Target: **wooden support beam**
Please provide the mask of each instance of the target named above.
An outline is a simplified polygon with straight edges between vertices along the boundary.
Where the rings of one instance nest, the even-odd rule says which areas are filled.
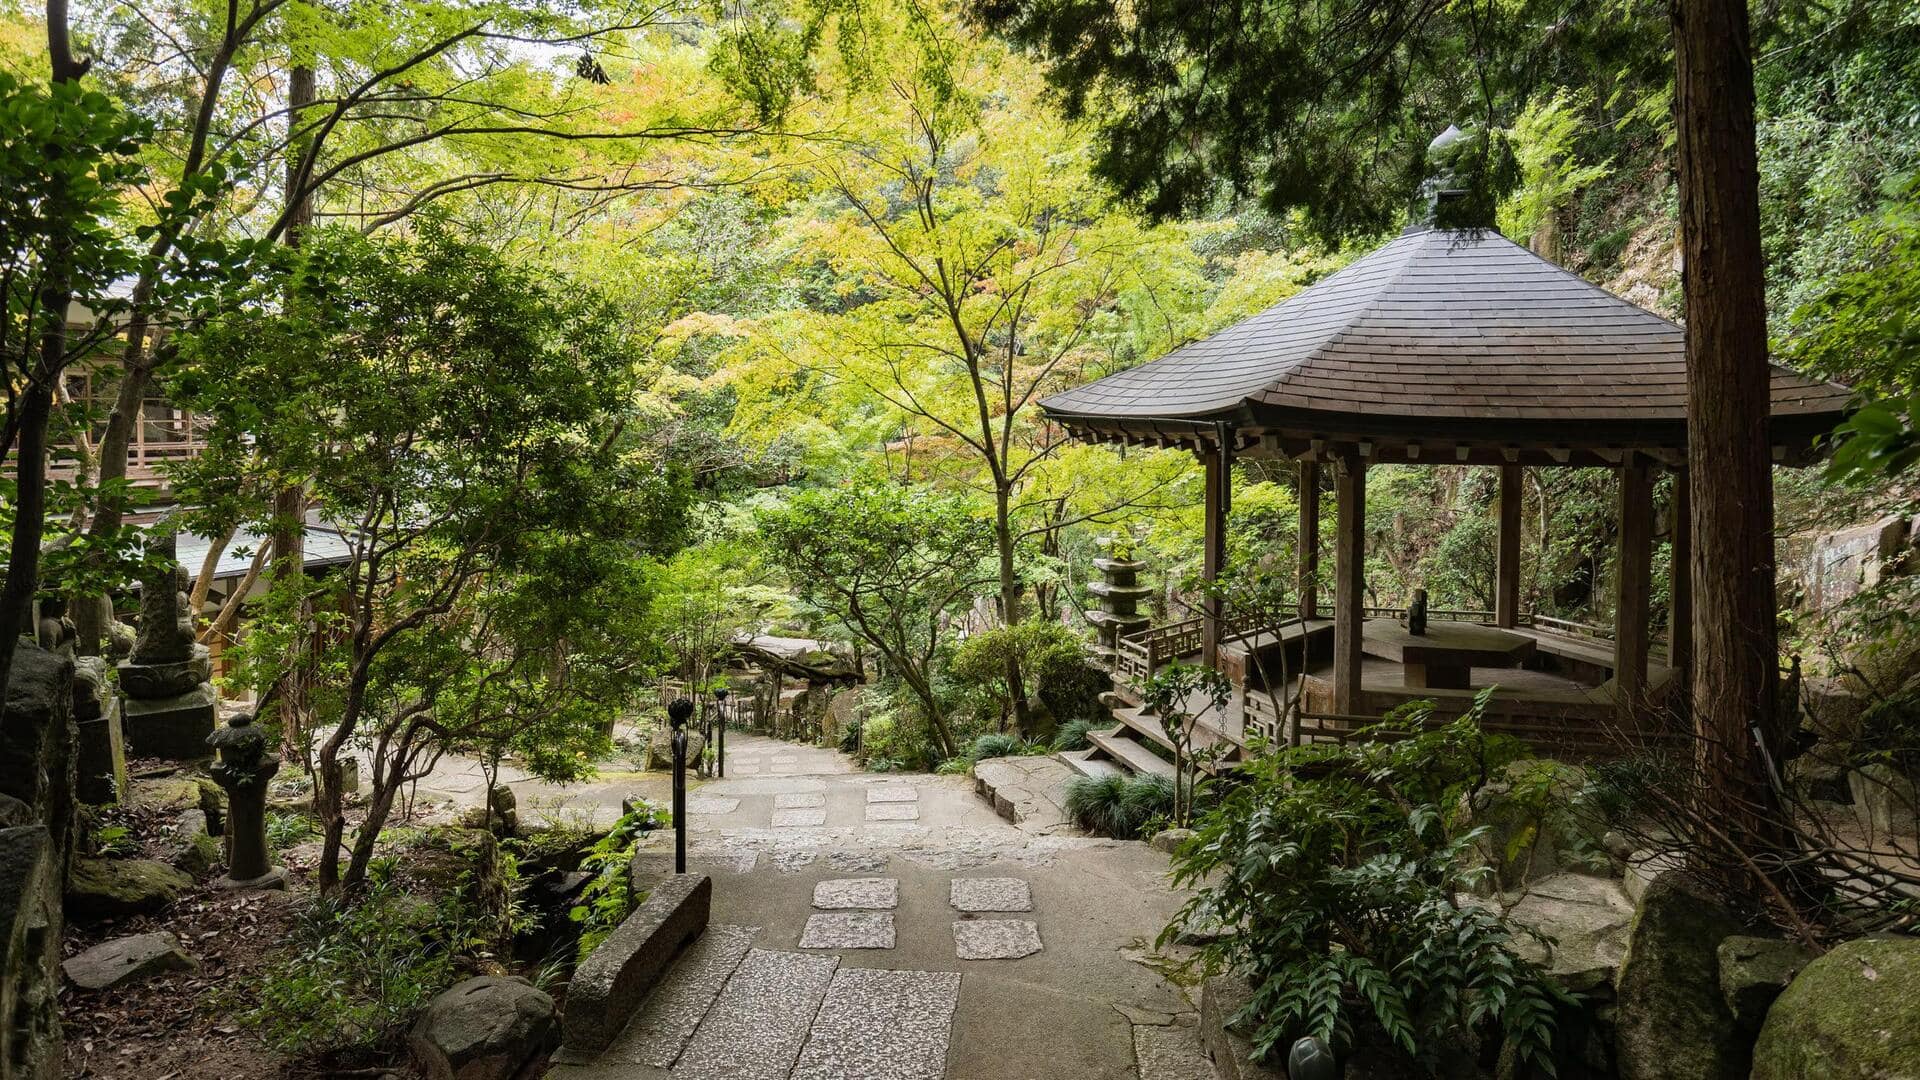
[[[1520,602],[1522,507],[1523,498],[1522,467],[1515,463],[1499,466],[1495,617],[1496,626],[1511,628],[1518,626]]]
[[[1334,458],[1333,479],[1336,498],[1335,583],[1335,636],[1333,666],[1334,713],[1356,714],[1361,699],[1362,636],[1363,630],[1366,463],[1358,457],[1345,455]]]
[[[1652,506],[1650,474],[1645,460],[1636,454],[1628,454],[1617,471],[1618,548],[1615,571],[1615,681],[1618,703],[1623,711],[1632,712],[1643,699],[1647,683],[1651,579]]]
[[[1204,498],[1203,585],[1206,591],[1202,604],[1204,620],[1201,663],[1207,668],[1217,668],[1219,647],[1224,631],[1223,609],[1216,586],[1225,561],[1225,518],[1230,509],[1231,457],[1231,440],[1224,438],[1215,443],[1214,452],[1203,453],[1205,492]]]
[[[1675,669],[1680,686],[1688,687],[1691,664],[1693,625],[1691,539],[1690,473],[1683,465],[1673,472],[1670,589],[1671,595],[1669,619],[1669,666]]]
[[[1305,460],[1298,463],[1298,488],[1299,510],[1297,565],[1298,614],[1304,619],[1315,618],[1317,613],[1317,586],[1319,562],[1319,504],[1320,468],[1317,461]]]

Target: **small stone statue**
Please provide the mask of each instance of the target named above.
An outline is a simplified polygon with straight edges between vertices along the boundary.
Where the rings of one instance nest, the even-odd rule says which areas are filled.
[[[172,532],[158,528],[148,539],[149,573],[143,579],[138,633],[131,656],[131,663],[148,665],[184,662],[193,659],[197,634],[187,595],[186,574],[176,558],[176,537]]]
[[[286,889],[287,871],[270,865],[264,814],[269,781],[279,771],[281,760],[267,752],[267,733],[254,726],[252,713],[243,712],[231,716],[226,725],[207,737],[207,744],[215,749],[219,758],[208,770],[215,781],[228,793],[228,872],[217,884],[221,887],[237,889]]]
[[[64,597],[55,595],[43,598],[39,605],[40,613],[37,624],[36,634],[39,645],[50,652],[69,657],[74,656],[77,633],[74,621],[68,614],[68,603]]]
[[[1408,628],[1410,635],[1421,636],[1426,633],[1428,618],[1428,596],[1425,588],[1416,588],[1408,608]]]

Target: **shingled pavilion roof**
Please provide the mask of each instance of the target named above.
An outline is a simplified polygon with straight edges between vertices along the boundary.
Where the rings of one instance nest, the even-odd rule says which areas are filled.
[[[1181,443],[1205,440],[1217,420],[1232,425],[1237,443],[1293,452],[1318,440],[1362,440],[1413,460],[1516,460],[1563,463],[1622,450],[1685,452],[1686,374],[1683,328],[1585,281],[1491,231],[1420,227],[1407,233],[1311,287],[1233,326],[1151,362],[1048,397],[1039,403],[1047,416],[1080,437],[1102,441]],[[1772,433],[1777,456],[1798,458],[1843,416],[1851,394],[1844,386],[1811,380],[1775,365],[1772,380]]]

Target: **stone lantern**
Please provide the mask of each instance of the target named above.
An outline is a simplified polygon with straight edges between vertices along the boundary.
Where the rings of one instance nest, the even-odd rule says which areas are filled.
[[[207,737],[206,743],[216,751],[219,759],[209,769],[212,778],[228,793],[228,870],[217,886],[232,889],[286,889],[287,870],[270,865],[264,818],[265,804],[269,780],[279,771],[281,761],[267,752],[267,734],[254,725],[251,713],[238,713],[228,720],[227,725]]]
[[[1146,563],[1123,557],[1093,559],[1093,565],[1101,574],[1101,580],[1089,582],[1086,588],[1099,600],[1100,608],[1087,614],[1088,620],[1095,625],[1099,636],[1097,655],[1103,664],[1111,668],[1116,660],[1119,639],[1144,629],[1151,623],[1149,617],[1139,613],[1138,604],[1152,593],[1152,587],[1139,583],[1139,576],[1146,568]]]

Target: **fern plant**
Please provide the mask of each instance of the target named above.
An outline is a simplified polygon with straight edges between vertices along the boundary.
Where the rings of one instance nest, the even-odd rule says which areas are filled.
[[[1542,970],[1515,953],[1516,930],[1490,909],[1455,900],[1473,886],[1471,849],[1480,831],[1463,827],[1457,811],[1466,797],[1520,755],[1513,740],[1484,735],[1473,715],[1429,732],[1417,715],[1390,740],[1283,750],[1248,764],[1245,779],[1198,819],[1195,838],[1174,857],[1175,882],[1198,890],[1161,939],[1199,921],[1217,922],[1236,931],[1202,948],[1201,962],[1244,974],[1254,988],[1250,1003],[1232,1020],[1249,1025],[1258,1058],[1279,1059],[1296,1038],[1315,1035],[1342,1049],[1354,1046],[1356,1025],[1376,1027],[1409,1061],[1432,1070],[1463,1031],[1485,1031],[1506,1045],[1515,1059],[1553,1076],[1555,1009],[1572,1001]]]

